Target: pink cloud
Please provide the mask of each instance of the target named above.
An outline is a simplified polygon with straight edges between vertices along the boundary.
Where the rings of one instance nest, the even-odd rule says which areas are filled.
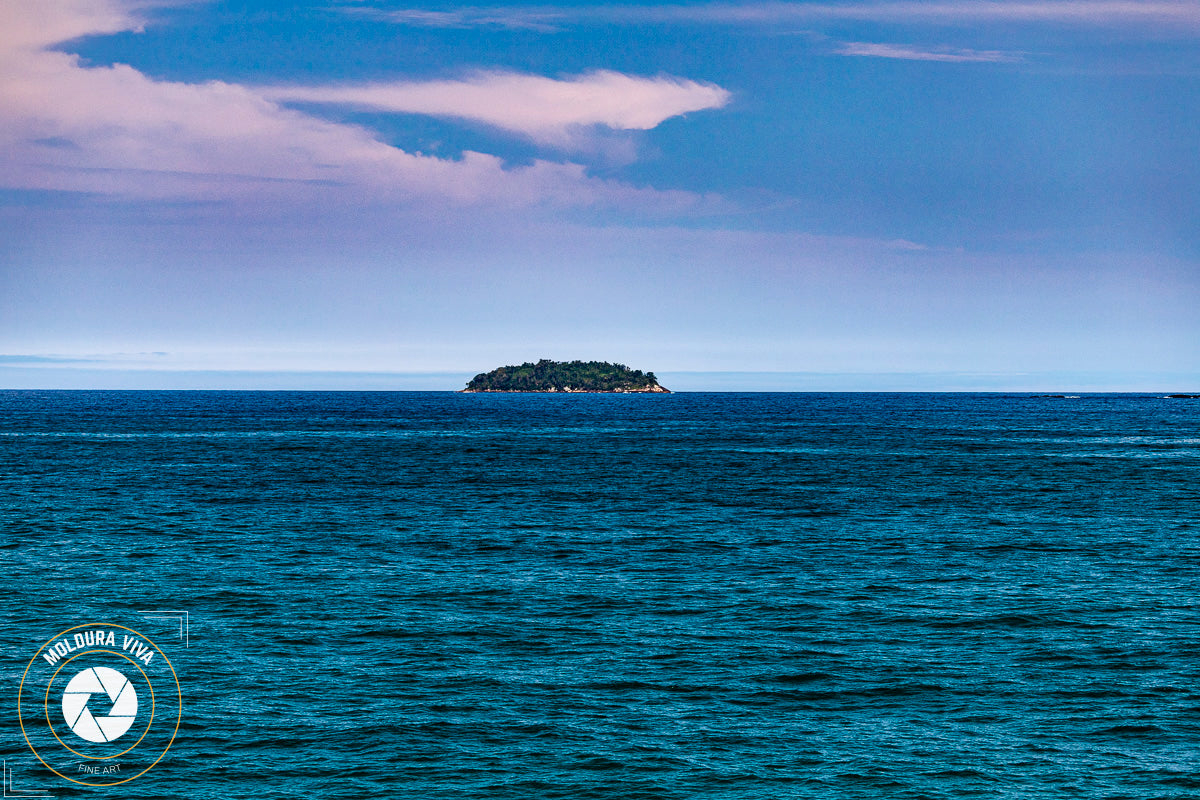
[[[36,3],[3,3],[0,12],[0,183],[10,187],[78,191],[123,196],[221,200],[241,198],[291,203],[366,202],[398,203],[433,198],[450,203],[513,206],[544,204],[626,206],[679,209],[706,201],[685,192],[660,192],[592,178],[580,164],[539,162],[507,170],[499,157],[470,151],[458,159],[444,159],[407,152],[383,142],[367,128],[331,122],[283,106],[250,87],[218,81],[191,83],[155,80],[128,65],[89,68],[73,55],[44,48],[70,38],[139,28],[139,19],[109,0],[40,0]],[[654,114],[634,109],[623,116],[601,118],[649,125]]]
[[[137,16],[114,0],[38,0],[38,2],[5,2],[0,8],[0,55],[22,51],[38,50],[44,47],[88,35],[94,35],[141,29],[141,23]]]
[[[561,146],[569,145],[582,129],[598,125],[618,130],[647,130],[672,117],[694,111],[719,108],[729,102],[729,92],[717,86],[671,77],[642,78],[609,71],[599,71],[565,80],[518,73],[484,73],[462,80],[381,83],[357,86],[307,87],[276,87],[262,90],[263,95],[276,100],[343,104],[380,110],[469,119],[528,136],[537,141]]]

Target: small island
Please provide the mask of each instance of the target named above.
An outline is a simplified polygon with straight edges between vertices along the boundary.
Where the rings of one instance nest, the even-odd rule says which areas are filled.
[[[536,363],[527,362],[517,366],[505,366],[475,376],[462,391],[466,393],[484,392],[577,393],[669,393],[669,390],[659,385],[654,373],[628,369],[626,365],[595,361],[558,362],[543,358]]]

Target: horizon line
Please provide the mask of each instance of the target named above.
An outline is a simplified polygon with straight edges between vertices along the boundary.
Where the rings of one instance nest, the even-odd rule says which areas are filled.
[[[654,370],[661,385],[674,393],[973,393],[1046,394],[1183,394],[1200,392],[1200,371],[1010,371],[866,371],[848,372],[777,370]],[[111,390],[171,391],[242,391],[351,392],[384,391],[457,392],[478,372],[473,370],[373,371],[223,369],[185,369],[7,364],[0,361],[0,391]]]

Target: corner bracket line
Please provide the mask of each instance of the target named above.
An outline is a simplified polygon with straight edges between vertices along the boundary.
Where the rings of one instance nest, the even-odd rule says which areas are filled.
[[[32,790],[18,789],[14,788],[12,784],[12,770],[7,767],[7,761],[3,760],[3,791],[2,796],[5,798],[26,798],[27,800],[31,798],[52,798],[53,796],[44,790],[30,789]]]
[[[180,640],[185,642],[185,647],[190,647],[190,616],[188,611],[178,610],[143,610],[136,613],[146,615],[145,619],[169,620],[173,621],[178,620]]]

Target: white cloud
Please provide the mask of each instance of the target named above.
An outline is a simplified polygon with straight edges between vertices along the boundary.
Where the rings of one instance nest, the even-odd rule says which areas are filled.
[[[587,128],[599,125],[618,130],[648,130],[669,118],[693,111],[718,108],[729,102],[729,92],[717,86],[671,77],[642,78],[609,71],[599,71],[565,80],[517,73],[483,73],[468,79],[419,82],[399,82],[354,86],[308,87],[278,87],[260,90],[263,96],[276,100],[342,104],[388,111],[416,113],[474,120],[522,134],[544,143],[567,146]]]
[[[842,44],[836,51],[842,55],[889,58],[894,59],[956,63],[1007,63],[1021,61],[1021,56],[1001,51],[985,51],[953,48],[925,49],[906,45],[860,42],[848,42]]]
[[[0,6],[0,181],[8,187],[79,191],[121,196],[272,200],[282,202],[403,201],[434,197],[458,203],[604,205],[661,207],[679,210],[702,199],[684,192],[660,192],[590,177],[583,166],[542,161],[507,170],[499,157],[469,151],[456,161],[409,153],[384,142],[366,128],[326,121],[282,106],[250,87],[218,81],[191,83],[156,80],[127,65],[87,67],[74,55],[45,48],[84,35],[139,29],[140,19],[113,0],[41,0],[29,3],[4,1]],[[631,125],[650,125],[655,113],[614,102],[597,112],[598,119]],[[586,90],[574,113],[582,119],[587,102],[603,102],[603,92]],[[530,111],[530,126],[558,124],[555,119]],[[674,107],[687,110],[689,103],[680,100]]]
[[[547,32],[556,32],[562,30],[555,20],[562,16],[558,11],[550,10],[544,13],[528,10],[516,11],[502,8],[494,10],[466,7],[448,11],[416,9],[386,10],[381,9],[350,7],[342,10],[352,15],[417,27],[456,28],[486,27]]]

